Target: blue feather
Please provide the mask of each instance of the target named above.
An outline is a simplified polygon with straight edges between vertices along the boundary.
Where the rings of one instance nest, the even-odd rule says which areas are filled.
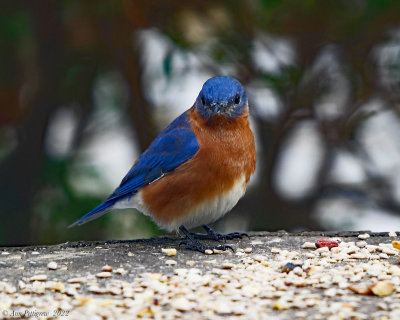
[[[67,227],[70,228],[75,226],[78,226],[93,220],[103,215],[108,212],[115,203],[117,201],[106,201],[101,204],[80,218],[72,224]]]
[[[145,152],[140,157],[123,179],[119,187],[108,197],[106,201],[82,217],[70,226],[80,225],[92,220],[102,215],[111,210],[113,205],[120,200],[130,197],[137,193],[138,189],[151,183],[161,178],[166,174],[171,172],[191,158],[198,152],[199,146],[195,135],[188,120],[189,115],[188,111],[186,111],[161,132]]]

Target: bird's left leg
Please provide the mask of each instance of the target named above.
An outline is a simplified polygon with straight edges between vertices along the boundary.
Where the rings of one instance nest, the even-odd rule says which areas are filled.
[[[227,234],[220,234],[214,231],[213,229],[206,225],[202,225],[202,226],[208,234],[201,234],[191,233],[192,237],[196,239],[213,240],[217,241],[222,240],[226,241],[227,240],[236,239],[240,239],[244,237],[250,238],[249,237],[249,235],[245,233],[236,232]]]
[[[205,253],[205,250],[209,249],[214,250],[212,249],[225,250],[229,249],[233,251],[235,250],[230,246],[228,245],[208,246],[204,245],[199,242],[193,235],[192,233],[191,233],[182,225],[179,229],[185,234],[186,238],[186,240],[181,241],[179,245],[185,245],[186,248],[192,250],[201,251],[199,252]]]
[[[219,240],[223,240],[240,239],[244,237],[250,238],[248,234],[239,232],[235,232],[226,234],[221,234],[214,231],[213,229],[206,225],[201,226],[204,228],[210,238],[210,239]]]

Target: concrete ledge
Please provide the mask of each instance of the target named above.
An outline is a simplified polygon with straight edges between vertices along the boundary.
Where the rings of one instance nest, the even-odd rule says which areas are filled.
[[[252,232],[249,239],[227,241],[237,250],[234,254],[230,251],[209,255],[179,248],[180,239],[175,237],[161,237],[143,240],[94,242],[77,242],[48,246],[18,247],[0,247],[0,319],[13,319],[27,313],[28,318],[37,315],[43,318],[76,319],[131,319],[136,317],[160,319],[188,318],[203,319],[242,319],[255,318],[270,319],[321,318],[336,317],[365,319],[386,317],[400,320],[400,269],[398,265],[398,250],[393,248],[391,243],[398,238],[384,233],[361,232],[309,232],[297,233],[275,232]],[[336,249],[301,248],[307,242],[309,247],[319,238],[330,238],[341,241]],[[168,256],[162,248],[176,248],[177,255]],[[367,233],[369,237],[361,240],[358,235]]]

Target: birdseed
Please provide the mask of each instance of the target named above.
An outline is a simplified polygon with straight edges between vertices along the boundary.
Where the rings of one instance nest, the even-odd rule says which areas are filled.
[[[112,266],[108,265],[106,265],[102,267],[102,271],[107,272],[112,272],[113,269]]]
[[[162,248],[162,253],[163,253],[168,256],[175,256],[177,254],[177,250],[174,248]]]
[[[142,269],[142,263],[128,257],[125,250],[119,268],[106,255],[97,269],[93,266],[78,267],[63,261],[70,269],[66,271],[70,278],[63,274],[62,268],[52,271],[48,271],[51,262],[42,264],[33,258],[27,270],[22,271],[16,280],[12,281],[5,276],[0,281],[0,309],[9,311],[27,309],[42,311],[61,310],[68,312],[68,319],[130,319],[134,318],[153,319],[319,319],[400,319],[400,267],[397,262],[399,251],[388,238],[377,244],[373,237],[364,239],[357,238],[343,239],[340,243],[334,238],[326,239],[338,243],[338,247],[323,247],[319,248],[309,246],[303,240],[289,250],[284,241],[266,243],[266,238],[259,237],[261,244],[255,245],[250,253],[243,249],[240,255],[234,254],[208,256],[184,250],[177,260],[167,260],[159,247],[152,260],[159,265],[157,272]],[[17,260],[17,253],[11,253],[3,258],[7,264]],[[138,251],[135,255],[139,261],[143,255]],[[0,313],[0,319],[7,319],[4,314]]]
[[[48,269],[52,270],[56,270],[58,268],[58,264],[56,262],[52,261],[50,262],[49,262],[47,266],[48,268]]]

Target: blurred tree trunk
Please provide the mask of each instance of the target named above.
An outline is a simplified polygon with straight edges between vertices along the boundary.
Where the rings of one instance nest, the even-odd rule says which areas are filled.
[[[23,125],[19,131],[18,144],[15,150],[4,162],[0,169],[0,192],[2,200],[0,204],[0,211],[2,216],[1,231],[3,243],[8,245],[27,244],[32,240],[31,227],[31,201],[40,179],[45,159],[45,148],[44,143],[49,119],[57,104],[60,77],[62,66],[61,60],[63,35],[61,31],[58,3],[56,0],[40,0],[26,3],[32,7],[35,31],[38,41],[38,58],[40,85],[34,97]]]
[[[144,97],[144,91],[141,86],[141,72],[139,52],[138,48],[134,44],[134,39],[133,35],[134,31],[126,19],[122,19],[114,20],[112,16],[110,20],[105,20],[100,23],[100,28],[105,36],[108,52],[114,64],[125,79],[128,85],[129,93],[129,106],[128,110],[132,125],[136,134],[138,146],[140,151],[144,151],[150,144],[154,138],[156,133],[155,124],[152,115],[152,107],[149,102]]]

